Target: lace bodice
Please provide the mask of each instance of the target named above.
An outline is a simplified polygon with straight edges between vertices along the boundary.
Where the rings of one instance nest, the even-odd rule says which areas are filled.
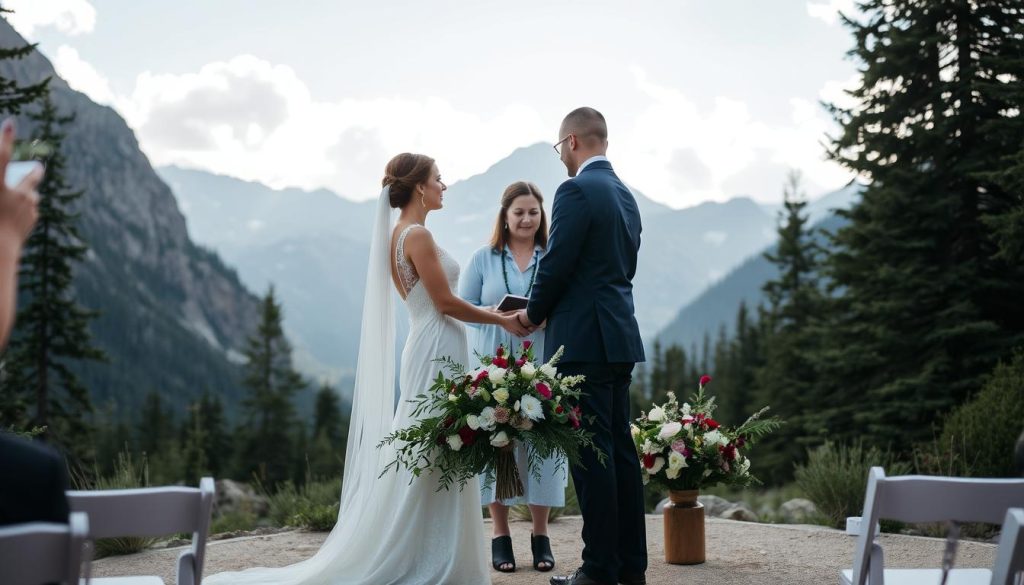
[[[426,313],[436,313],[433,303],[426,291],[419,287],[420,277],[412,263],[408,261],[404,252],[404,246],[405,240],[410,231],[415,228],[427,229],[423,226],[418,224],[412,224],[403,229],[399,235],[396,246],[396,264],[399,280],[406,293],[405,301],[411,317],[414,321],[420,315]],[[443,249],[437,246],[437,253],[451,290],[453,294],[457,291],[460,272],[459,264]]]

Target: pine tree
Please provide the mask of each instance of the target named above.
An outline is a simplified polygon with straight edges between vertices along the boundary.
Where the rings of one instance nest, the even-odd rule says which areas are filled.
[[[21,113],[22,108],[41,100],[48,91],[49,78],[39,83],[26,85],[19,85],[14,80],[0,77],[0,116],[4,116]],[[0,48],[0,61],[21,59],[33,52],[36,48],[36,44],[30,44],[20,47]],[[13,12],[10,10],[0,8],[0,14]]]
[[[233,454],[233,446],[231,437],[227,431],[223,404],[219,397],[206,391],[200,399],[198,412],[199,422],[204,431],[204,457],[210,473],[215,477],[220,477],[226,474]]]
[[[756,373],[756,407],[770,405],[774,414],[782,418],[787,424],[763,440],[758,447],[757,469],[767,483],[780,483],[792,477],[794,462],[801,461],[805,453],[805,422],[815,421],[813,413],[827,406],[817,402],[813,396],[816,374],[813,358],[815,344],[814,316],[821,312],[822,298],[818,275],[819,252],[807,225],[808,219],[804,211],[807,201],[801,189],[800,172],[793,171],[789,174],[784,190],[784,209],[778,230],[779,239],[774,252],[765,252],[765,257],[777,267],[779,276],[763,285],[769,304],[762,312],[761,320],[766,338],[763,345],[763,361]]]
[[[92,459],[89,419],[92,407],[88,391],[73,372],[71,365],[80,360],[104,360],[104,354],[92,345],[87,323],[97,315],[78,306],[73,297],[73,263],[81,261],[87,250],[75,226],[79,214],[70,211],[84,192],[72,190],[66,179],[66,163],[62,148],[64,136],[62,128],[74,120],[74,116],[60,116],[47,95],[39,112],[30,116],[37,124],[36,138],[50,146],[50,156],[46,164],[47,170],[38,189],[41,195],[37,225],[27,241],[21,262],[19,278],[20,305],[14,333],[6,357],[4,387],[5,398],[31,392],[27,398],[35,407],[30,424],[47,428],[45,438],[61,445],[80,463]],[[17,415],[16,410],[4,413],[8,423]]]
[[[244,382],[250,393],[243,403],[246,419],[240,464],[245,475],[256,473],[265,484],[272,486],[294,477],[295,461],[296,418],[293,396],[306,387],[306,383],[292,367],[291,347],[284,334],[282,326],[282,309],[275,296],[272,285],[260,305],[260,321],[256,332],[248,341]]]
[[[982,377],[1023,338],[1024,325],[1024,261],[1000,255],[999,233],[989,227],[1019,210],[1020,196],[994,177],[1021,148],[1024,64],[1024,5],[1018,0],[936,0],[896,3],[889,0],[868,0],[862,4],[862,22],[846,21],[857,39],[852,54],[864,65],[861,85],[851,93],[859,104],[849,108],[831,107],[843,130],[830,146],[831,157],[870,182],[859,204],[843,214],[851,223],[836,234],[826,273],[837,299],[829,304],[829,333],[816,360],[821,367],[822,404],[830,406],[821,426],[837,439],[865,436],[868,441],[905,452],[914,441],[930,437],[932,423],[977,388]]]

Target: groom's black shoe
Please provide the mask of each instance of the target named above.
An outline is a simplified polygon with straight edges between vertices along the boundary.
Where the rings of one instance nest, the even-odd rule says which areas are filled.
[[[626,575],[624,574],[619,576],[618,581],[620,585],[646,585],[646,579],[644,573],[632,575]]]
[[[549,581],[550,585],[614,585],[595,580],[586,575],[582,569],[578,569],[570,575],[552,577]]]

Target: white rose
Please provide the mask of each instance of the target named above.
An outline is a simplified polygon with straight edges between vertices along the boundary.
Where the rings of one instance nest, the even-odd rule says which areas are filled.
[[[674,479],[678,478],[682,469],[669,467],[665,472],[666,477],[669,479]]]
[[[712,430],[704,435],[705,445],[720,445],[724,446],[728,443],[728,439],[723,436],[720,432],[716,430]]]
[[[750,458],[744,458],[744,459],[740,467],[741,471],[741,473],[747,473],[750,467],[751,463],[749,459]]]
[[[469,414],[471,415],[467,415],[466,420],[467,425],[474,431],[480,429],[480,424],[479,417],[476,415]]]
[[[541,373],[542,373],[549,378],[554,379],[557,374],[557,370],[555,367],[548,364],[545,364],[539,367]]]
[[[667,442],[682,430],[682,424],[678,422],[674,421],[663,425],[658,435],[659,439]]]
[[[457,401],[458,400],[458,396],[457,395],[453,393],[448,395],[448,401],[453,402]]]
[[[495,409],[491,407],[485,407],[481,412],[477,418],[479,428],[488,431],[493,431],[496,426]]]
[[[668,461],[668,465],[670,469],[674,469],[678,470],[688,466],[685,458],[680,452],[672,451],[669,456]]]
[[[521,367],[520,372],[526,380],[532,380],[536,373],[536,368],[531,362],[527,362]]]
[[[505,404],[509,397],[509,391],[504,388],[499,388],[492,393],[494,400],[500,404]]]
[[[489,371],[489,379],[491,383],[497,386],[503,384],[506,371],[504,368],[494,368]]]
[[[450,448],[454,451],[459,451],[463,445],[461,437],[457,434],[447,436],[446,440]]]
[[[493,434],[490,439],[490,443],[493,447],[500,448],[508,445],[510,441],[506,432],[501,430],[500,432]]]
[[[666,461],[664,457],[659,456],[655,458],[655,460],[652,466],[648,471],[651,475],[655,475],[662,470],[665,465]]]
[[[543,408],[540,400],[530,395],[524,395],[521,401],[520,410],[524,416],[533,421],[539,421],[544,419]]]
[[[665,418],[665,413],[661,407],[655,406],[648,414],[648,420],[655,422],[662,422]]]

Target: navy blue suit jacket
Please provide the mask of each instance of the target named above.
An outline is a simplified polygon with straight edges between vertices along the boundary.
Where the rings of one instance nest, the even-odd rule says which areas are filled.
[[[598,160],[587,165],[578,176],[565,181],[557,190],[554,199],[548,248],[540,263],[526,313],[532,323],[540,323],[547,319],[545,353],[548,358],[561,346],[566,347],[562,362],[621,363],[644,361],[643,346],[635,317],[631,282],[636,270],[641,230],[641,220],[637,204],[631,192],[618,178],[608,161]]]

